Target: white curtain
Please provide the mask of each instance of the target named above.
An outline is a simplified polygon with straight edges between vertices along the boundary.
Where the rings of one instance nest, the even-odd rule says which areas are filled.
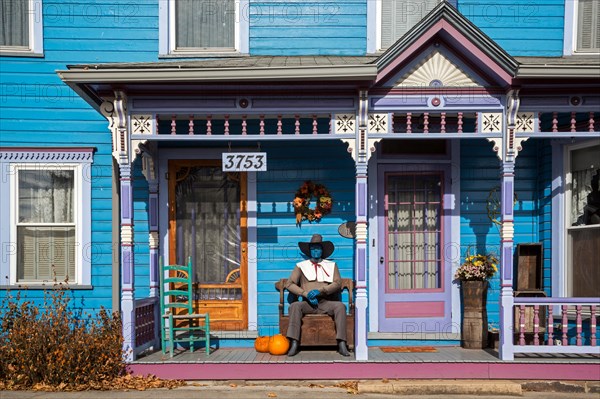
[[[588,168],[583,170],[572,171],[571,208],[571,225],[578,225],[585,224],[583,220],[584,209],[588,202],[588,196],[592,190],[591,183],[593,174],[597,173],[592,169]]]
[[[176,0],[176,47],[180,49],[185,48],[217,48],[230,49],[234,48],[235,6],[234,0]]]
[[[29,0],[0,0],[0,46],[29,46],[28,12]]]
[[[18,279],[25,281],[55,280],[62,281],[66,279],[73,282],[75,278],[75,245],[74,202],[74,170],[20,170],[18,176],[18,193],[19,207],[17,229],[17,240],[18,254],[17,259]]]

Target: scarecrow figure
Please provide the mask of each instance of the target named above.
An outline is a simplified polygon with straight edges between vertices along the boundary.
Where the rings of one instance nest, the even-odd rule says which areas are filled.
[[[343,356],[350,356],[346,342],[346,306],[338,299],[341,291],[341,277],[336,263],[326,259],[334,252],[334,246],[332,242],[322,240],[322,235],[314,234],[309,242],[298,242],[299,248],[309,259],[297,263],[286,285],[289,292],[304,299],[291,303],[289,309],[289,324],[286,336],[290,339],[290,348],[287,356],[295,356],[299,351],[299,345],[302,317],[306,314],[327,314],[334,319],[336,330],[336,337],[338,344],[338,352]]]

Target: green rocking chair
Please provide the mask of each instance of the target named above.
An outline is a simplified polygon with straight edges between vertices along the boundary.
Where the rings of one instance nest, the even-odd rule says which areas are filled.
[[[169,347],[170,357],[173,357],[175,343],[189,343],[190,352],[194,352],[194,343],[203,341],[205,345],[206,355],[210,355],[210,323],[208,314],[197,314],[193,312],[192,267],[191,257],[188,258],[187,265],[163,265],[162,256],[159,260],[161,311],[161,343],[163,355]]]

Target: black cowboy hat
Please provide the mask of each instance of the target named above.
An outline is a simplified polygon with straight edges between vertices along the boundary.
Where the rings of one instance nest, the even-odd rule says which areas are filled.
[[[305,255],[310,258],[311,256],[309,246],[310,248],[310,244],[320,244],[323,250],[322,255],[322,260],[328,258],[333,252],[335,248],[333,243],[330,241],[323,241],[321,234],[314,234],[309,242],[299,242],[298,245],[301,251]]]

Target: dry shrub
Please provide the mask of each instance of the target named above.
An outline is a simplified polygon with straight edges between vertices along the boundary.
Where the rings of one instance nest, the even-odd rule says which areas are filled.
[[[53,290],[45,291],[44,304],[41,310],[31,301],[23,300],[19,293],[14,297],[9,291],[1,303],[0,316],[0,381],[3,381],[4,389],[32,388],[38,386],[59,387],[63,389],[74,389],[78,386],[101,386],[107,382],[125,376],[126,370],[123,360],[123,341],[121,320],[118,313],[111,314],[102,308],[95,316],[86,313],[74,311],[70,303],[69,290],[65,285],[57,284]]]

